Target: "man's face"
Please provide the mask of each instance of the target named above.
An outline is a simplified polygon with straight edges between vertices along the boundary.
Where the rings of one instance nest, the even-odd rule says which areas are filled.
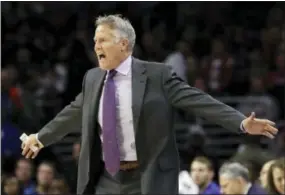
[[[54,179],[54,171],[52,167],[48,165],[44,164],[43,164],[39,166],[37,176],[37,180],[40,185],[49,185],[51,184],[53,179]]]
[[[191,165],[191,176],[195,183],[200,187],[205,186],[209,181],[211,176],[211,172],[208,168],[207,165],[201,162],[194,161]]]
[[[22,182],[26,182],[30,180],[31,179],[32,169],[32,164],[31,166],[30,162],[23,160],[19,160],[21,161],[18,161],[15,173],[18,180]]]
[[[221,175],[219,179],[220,186],[221,192],[221,194],[229,195],[238,194],[242,194],[244,189],[242,183],[239,178],[229,178],[222,175]]]
[[[108,70],[116,68],[124,59],[127,55],[128,51],[127,52],[127,47],[128,43],[127,40],[118,38],[119,33],[111,28],[107,25],[100,25],[96,28],[94,40],[95,44],[94,49],[96,53],[98,60],[100,68],[105,69],[103,70]]]

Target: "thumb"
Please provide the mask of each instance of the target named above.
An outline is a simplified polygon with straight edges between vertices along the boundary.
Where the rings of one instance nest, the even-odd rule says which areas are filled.
[[[251,120],[253,120],[255,117],[255,112],[252,112],[249,118]]]

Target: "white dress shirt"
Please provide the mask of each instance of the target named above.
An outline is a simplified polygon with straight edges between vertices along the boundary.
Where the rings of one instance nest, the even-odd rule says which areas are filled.
[[[199,189],[198,187],[194,182],[190,175],[187,171],[181,171],[179,174],[179,194],[199,194]]]
[[[121,161],[133,161],[137,160],[137,156],[136,151],[134,130],[132,108],[132,76],[131,71],[132,59],[130,55],[126,60],[119,65],[116,69],[117,72],[114,78],[116,94],[116,99],[117,121],[117,132],[118,142],[120,150],[120,157]],[[100,100],[98,117],[98,121],[102,129],[102,105],[104,90],[104,86]],[[103,143],[104,142],[102,134],[101,133],[100,137]],[[108,74],[107,73],[104,83],[105,84]]]

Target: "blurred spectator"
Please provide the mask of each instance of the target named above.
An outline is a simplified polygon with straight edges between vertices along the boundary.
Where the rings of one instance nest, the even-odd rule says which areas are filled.
[[[195,79],[194,83],[194,87],[195,87],[205,92],[209,91],[208,90],[204,79],[200,77],[199,77]]]
[[[49,189],[49,194],[56,195],[69,195],[69,192],[68,187],[64,179],[54,179],[52,182],[52,183]]]
[[[197,157],[192,161],[190,173],[191,171],[191,176],[193,179],[195,183],[199,188],[199,194],[205,195],[207,194],[208,195],[212,194],[212,195],[216,194],[220,194],[220,190],[218,185],[213,181],[214,175],[214,169],[213,165],[209,159],[205,157]]]
[[[33,99],[28,91],[24,88],[20,86],[17,86],[18,76],[18,72],[14,65],[8,65],[7,67],[1,70],[1,86],[2,90],[1,97],[4,106],[1,106],[2,115],[1,116],[3,122],[12,121],[13,124],[17,126],[21,129],[29,132],[35,129],[39,128],[40,124],[39,123],[41,114],[39,108],[34,103]]]
[[[252,167],[250,171],[251,175],[250,176],[251,182],[255,182],[258,179],[260,170],[263,165],[270,160],[274,159],[274,155],[265,149],[262,148],[260,143],[261,141],[261,136],[257,136],[247,135],[243,137],[243,143],[239,145],[239,147],[236,153],[231,157],[231,161],[235,161]]]
[[[223,94],[225,90],[227,90],[228,87],[231,81],[232,76],[232,72],[234,64],[234,60],[227,50],[225,44],[223,40],[218,38],[213,40],[212,45],[211,52],[209,56],[206,56],[202,59],[201,64],[201,68],[200,73],[202,77],[206,79],[206,83],[211,93],[217,95]]]
[[[265,78],[270,68],[270,63],[266,62],[265,60],[262,52],[261,49],[258,48],[254,48],[251,52],[250,51],[248,55],[250,70],[249,68],[250,75],[249,73],[250,78],[254,78],[258,77],[263,78],[261,77]]]
[[[278,117],[278,113],[276,112],[272,112],[272,110],[276,110],[277,111],[278,106],[276,101],[275,100],[271,95],[267,93],[266,89],[266,85],[264,79],[260,77],[254,77],[252,78],[251,79],[251,88],[249,93],[244,97],[244,101],[239,105],[238,105],[237,109],[245,115],[248,116],[250,115],[252,111],[254,111],[257,117],[260,118],[266,118],[270,120],[275,121]]]
[[[36,190],[36,186],[34,182],[32,181],[33,169],[33,165],[31,161],[28,159],[22,158],[17,161],[15,173],[16,177],[21,183],[23,187],[23,194],[26,195],[37,195]]]
[[[2,186],[3,189],[2,190],[1,194],[6,195],[23,195],[23,194],[20,183],[17,179],[16,177],[8,177],[4,179],[1,186]]]
[[[53,164],[49,162],[43,162],[39,165],[37,175],[37,186],[36,190],[38,195],[44,195],[48,193],[52,184],[53,180],[55,177],[55,168]]]
[[[37,91],[37,96],[41,102],[42,107],[45,115],[45,122],[49,121],[50,120],[59,112],[61,107],[61,103],[59,99],[60,91],[59,92],[60,88],[58,85],[56,72],[55,74],[54,70],[49,70],[43,74],[39,80],[39,87]]]
[[[167,65],[175,72],[176,72],[178,76],[186,82],[188,82],[188,78],[193,79],[195,75],[197,63],[197,59],[196,58],[191,50],[189,43],[185,41],[179,41],[176,47],[176,51],[175,51],[166,57],[165,61],[166,65]]]
[[[13,156],[17,157],[20,153],[20,142],[19,137],[23,130],[28,133],[34,130],[39,127],[38,114],[34,108],[34,102],[29,99],[27,93],[21,87],[17,87],[18,73],[14,65],[10,65],[1,70],[1,103],[2,138],[2,147],[1,149],[3,156],[15,155]]]
[[[252,184],[249,178],[249,172],[247,168],[241,164],[239,163],[234,162],[232,163],[227,163],[222,166],[219,171],[219,178],[221,190],[221,193],[226,195],[231,194],[244,194],[251,195],[266,194],[265,190],[260,187],[256,184]]]
[[[268,175],[267,185],[269,193],[271,194],[280,195],[284,195],[285,193],[285,157],[277,159],[271,166]]]
[[[261,185],[264,189],[268,189],[268,182],[267,184],[268,174],[271,166],[275,161],[276,160],[271,160],[267,162],[262,166],[261,172],[260,170],[260,175],[259,180]]]

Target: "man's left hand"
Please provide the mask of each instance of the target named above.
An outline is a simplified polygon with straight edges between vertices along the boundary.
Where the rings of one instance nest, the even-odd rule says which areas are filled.
[[[255,118],[255,114],[253,111],[250,116],[242,121],[242,123],[244,130],[248,133],[252,135],[263,135],[273,139],[276,134],[277,134],[278,130],[278,129],[274,127],[275,123],[269,120],[265,119],[261,119]]]

